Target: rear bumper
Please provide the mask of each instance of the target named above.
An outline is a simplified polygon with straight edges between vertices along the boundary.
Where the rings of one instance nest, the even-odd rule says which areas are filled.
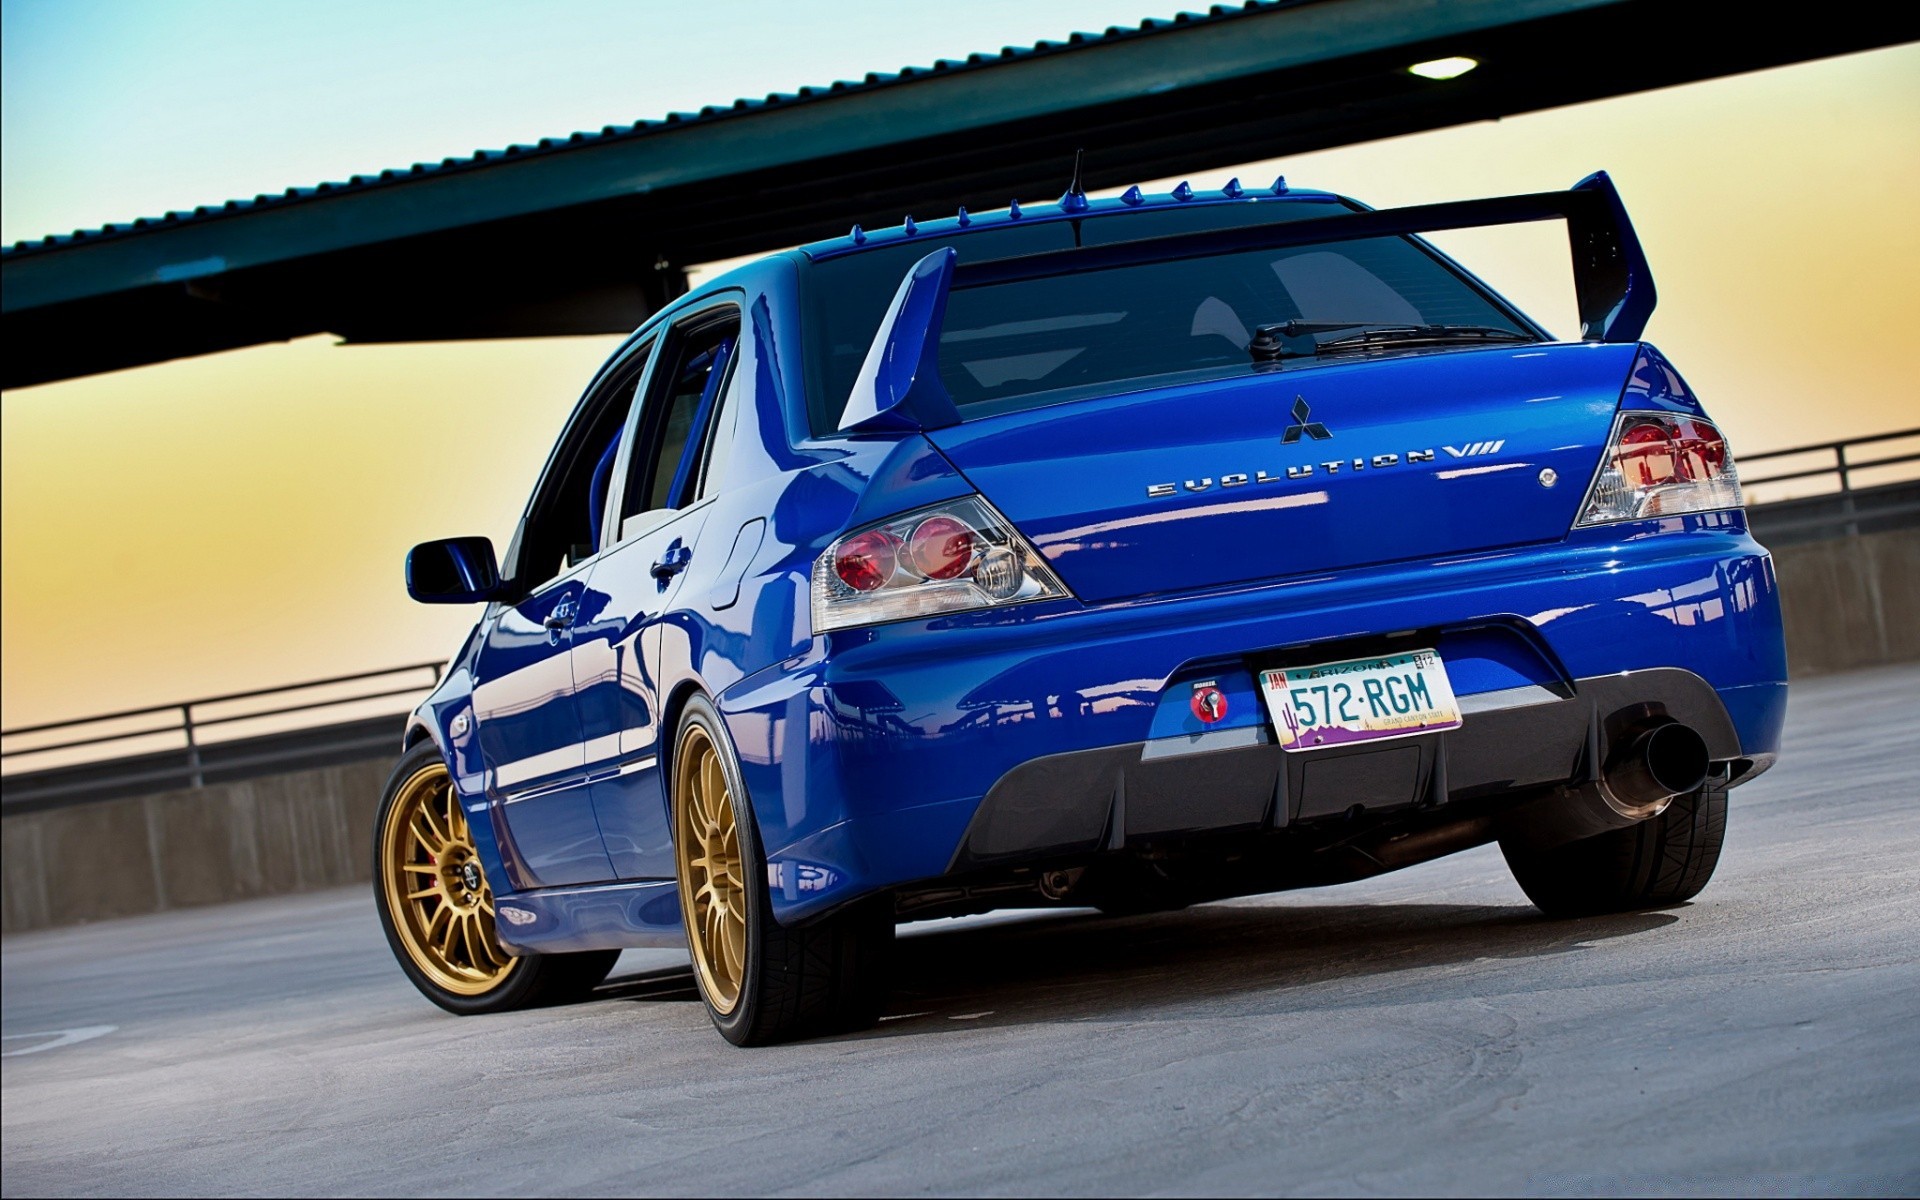
[[[1196,835],[1278,828],[1332,818],[1346,822],[1403,809],[1438,810],[1482,800],[1530,794],[1558,784],[1596,782],[1622,731],[1621,715],[1650,710],[1700,731],[1717,763],[1741,760],[1738,735],[1720,698],[1704,680],[1685,669],[1659,668],[1579,680],[1565,697],[1538,688],[1474,696],[1462,728],[1450,732],[1292,754],[1255,732],[1255,744],[1228,746],[1229,737],[1205,733],[1056,755],[1030,761],[1001,776],[981,802],[949,868],[954,872],[1126,849]]]
[[[1655,705],[1699,729],[1736,779],[1772,761],[1785,711],[1785,658],[1773,565],[1734,513],[1587,530],[1551,547],[1385,567],[1194,596],[1091,607],[1061,602],[816,638],[814,654],[746,680],[722,697],[768,855],[775,915],[798,920],[868,894],[979,867],[1203,833],[1305,825],[1362,803],[1370,812],[1458,803],[1584,778],[1610,712],[1634,704]],[[1467,714],[1462,730],[1353,748],[1289,754],[1274,746],[1252,681],[1261,666],[1330,661],[1372,651],[1390,635],[1439,647]],[[1215,680],[1230,699],[1227,719],[1203,731],[1185,706],[1194,680]]]

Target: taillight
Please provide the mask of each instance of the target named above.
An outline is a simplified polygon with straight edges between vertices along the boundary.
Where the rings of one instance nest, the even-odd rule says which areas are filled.
[[[1723,437],[1711,421],[1663,412],[1624,412],[1617,416],[1606,457],[1590,488],[1576,526],[1588,526],[1620,521],[1741,507],[1743,499],[1733,458]]]
[[[975,540],[973,529],[947,513],[938,513],[920,521],[908,536],[908,561],[914,571],[928,580],[949,580],[959,577],[972,562]]]
[[[846,586],[856,592],[871,592],[885,585],[897,571],[899,540],[882,530],[870,530],[846,540],[836,548],[833,558],[833,567],[836,575]]]
[[[1013,528],[981,498],[974,496],[921,509],[837,539],[817,560],[812,575],[812,615],[814,632],[975,610],[1070,595],[1047,564]]]

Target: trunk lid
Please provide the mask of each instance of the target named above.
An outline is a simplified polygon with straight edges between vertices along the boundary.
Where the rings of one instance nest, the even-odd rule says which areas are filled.
[[[1104,601],[1561,540],[1568,533],[1610,431],[1614,413],[1637,354],[1637,344],[1572,343],[1443,350],[1345,359],[984,417],[927,434],[993,505],[1035,545],[1082,600]]]

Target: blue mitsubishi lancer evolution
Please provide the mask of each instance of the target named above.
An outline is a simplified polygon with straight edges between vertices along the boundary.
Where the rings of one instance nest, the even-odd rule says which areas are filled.
[[[729,1042],[762,1043],[862,1026],[882,1012],[897,923],[1001,908],[1068,906],[1125,914],[1362,878],[1495,841],[1528,897],[1555,917],[1677,905],[1705,887],[1721,850],[1728,792],[1772,764],[1788,695],[1777,582],[1769,554],[1750,537],[1729,445],[1673,365],[1640,337],[1655,304],[1652,277],[1615,188],[1599,173],[1570,190],[1386,210],[1287,185],[1091,199],[1074,187],[1056,203],[866,231],[777,254],[703,283],[653,316],[612,355],[571,413],[503,557],[477,536],[422,543],[406,562],[415,600],[486,606],[434,694],[414,713],[376,824],[376,899],[399,964],[429,999],[458,1014],[496,1011],[585,995],[627,946],[687,944],[707,1012]],[[1563,221],[1571,243],[1581,336],[1558,340],[1419,235],[1528,221]]]

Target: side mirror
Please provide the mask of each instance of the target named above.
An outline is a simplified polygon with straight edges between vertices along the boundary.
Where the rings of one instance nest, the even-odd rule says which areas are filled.
[[[406,562],[406,579],[409,595],[417,602],[446,604],[483,602],[495,598],[501,591],[501,581],[493,547],[486,537],[462,537],[421,543],[409,551]]]

